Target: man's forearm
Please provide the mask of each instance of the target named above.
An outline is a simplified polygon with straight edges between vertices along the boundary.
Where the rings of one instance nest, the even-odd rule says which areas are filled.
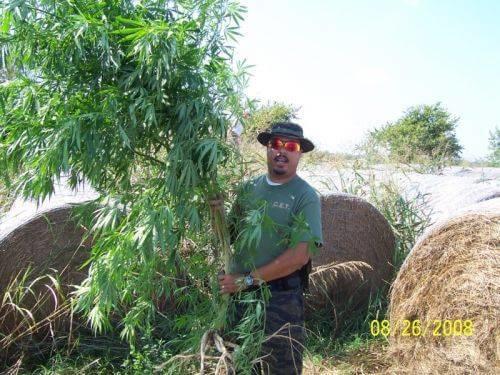
[[[308,247],[306,242],[301,242],[294,248],[289,248],[282,254],[272,261],[265,265],[258,268],[250,273],[256,280],[271,281],[288,275],[299,269],[309,261]]]
[[[309,261],[309,256],[307,243],[301,242],[294,248],[289,248],[282,254],[272,261],[265,265],[260,267],[253,271],[251,273],[255,281],[271,281],[288,275],[299,269]],[[246,286],[243,285],[243,275],[239,274],[220,274],[218,277],[221,293],[230,294],[243,290]]]

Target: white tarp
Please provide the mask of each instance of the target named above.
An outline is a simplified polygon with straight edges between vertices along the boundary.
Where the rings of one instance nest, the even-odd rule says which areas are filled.
[[[372,169],[358,171],[366,180],[372,174],[376,181],[394,181],[403,191],[406,198],[413,199],[419,194],[426,194],[426,199],[430,216],[432,222],[440,221],[454,215],[458,211],[483,201],[500,197],[500,168],[472,168],[452,167],[446,168],[439,174],[426,174],[413,172],[403,173],[398,169],[394,169],[386,166],[376,166]],[[346,181],[355,178],[352,170],[328,170],[315,168],[303,171],[299,174],[308,181],[321,192],[335,191],[340,188],[342,177]]]
[[[54,208],[60,207],[74,203],[79,203],[94,199],[98,197],[97,192],[87,184],[80,184],[76,192],[70,189],[67,183],[67,178],[61,177],[61,181],[54,184],[55,192],[50,198],[46,199],[38,205],[36,201],[32,200],[25,200],[21,198],[17,198],[13,203],[9,211],[0,217],[0,240],[21,224],[26,222],[36,215]]]

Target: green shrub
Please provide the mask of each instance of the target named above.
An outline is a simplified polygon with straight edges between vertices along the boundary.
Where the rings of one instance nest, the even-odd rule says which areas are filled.
[[[272,123],[282,121],[290,121],[298,117],[297,116],[298,108],[294,107],[290,105],[278,102],[273,102],[262,106],[251,114],[244,124],[243,139],[247,142],[253,142],[258,134],[271,126]]]
[[[496,127],[494,131],[490,131],[489,142],[489,147],[490,153],[487,158],[491,166],[496,167],[500,167],[500,128]]]
[[[400,119],[392,123],[388,123],[380,128],[370,132],[367,143],[380,147],[382,152],[386,152],[391,159],[399,162],[410,163],[429,162],[443,166],[447,163],[458,159],[462,149],[458,142],[455,132],[458,118],[453,116],[444,109],[439,102],[433,105],[422,105],[409,108]]]

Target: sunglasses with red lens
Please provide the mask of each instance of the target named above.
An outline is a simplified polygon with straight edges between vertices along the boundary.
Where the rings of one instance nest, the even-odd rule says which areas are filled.
[[[283,148],[288,152],[297,152],[301,150],[301,146],[299,141],[295,140],[284,141],[279,138],[273,138],[269,141],[269,145],[272,149],[277,150],[281,150],[279,149]]]

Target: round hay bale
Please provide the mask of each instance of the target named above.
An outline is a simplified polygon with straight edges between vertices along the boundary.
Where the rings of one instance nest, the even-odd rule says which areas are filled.
[[[500,216],[498,212],[469,212],[436,225],[419,240],[405,261],[391,289],[389,310],[391,333],[388,354],[394,361],[391,373],[499,374],[500,353]],[[421,333],[417,330],[407,336],[403,336],[404,321],[417,322],[421,327]],[[472,333],[465,328],[472,325]]]
[[[85,271],[78,269],[89,256],[90,239],[82,243],[85,231],[83,227],[78,227],[71,217],[71,206],[65,206],[38,213],[7,234],[0,236],[0,295],[4,292],[9,282],[23,270],[32,268],[31,276],[38,277],[51,268],[59,272],[62,281],[66,284],[73,284],[81,282],[86,275]]]
[[[325,308],[332,308],[336,327],[338,327],[344,313],[350,312],[359,306],[359,289],[363,287],[366,283],[365,275],[371,271],[371,267],[366,262],[352,261],[351,262],[333,263],[328,265],[315,267],[310,274],[309,279],[309,288],[305,297],[307,314],[310,315],[315,312],[321,312]]]
[[[349,306],[351,310],[368,303],[370,295],[388,284],[393,274],[392,262],[395,248],[395,237],[387,221],[379,211],[368,202],[358,197],[345,194],[333,194],[321,197],[322,214],[323,247],[312,259],[313,270],[310,276],[310,283],[309,294],[306,298],[306,308],[314,311],[321,307],[325,307],[330,304],[337,308]]]
[[[91,239],[83,241],[85,229],[77,225],[71,218],[72,206],[66,205],[36,214],[8,232],[0,233],[0,296],[11,295],[12,304],[6,299],[0,305],[0,340],[2,352],[6,351],[6,346],[16,343],[16,337],[26,337],[25,332],[28,326],[29,335],[37,334],[39,338],[46,336],[49,328],[52,334],[58,328],[66,331],[68,320],[59,316],[64,313],[58,310],[61,304],[68,296],[70,285],[79,284],[86,276],[86,269],[81,269],[82,264],[88,259]],[[17,303],[32,314],[23,314],[23,310],[12,307]],[[19,297],[19,291],[24,291],[23,297]],[[47,274],[52,275],[53,279],[43,276]]]

